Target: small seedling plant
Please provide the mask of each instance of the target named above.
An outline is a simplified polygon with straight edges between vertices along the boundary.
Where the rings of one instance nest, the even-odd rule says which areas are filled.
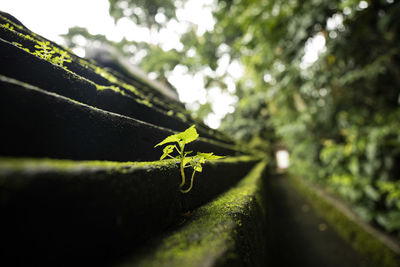
[[[188,193],[192,189],[193,185],[194,176],[196,172],[202,172],[203,169],[202,166],[207,160],[211,160],[223,158],[223,156],[214,155],[213,152],[207,153],[197,152],[197,155],[193,156],[187,156],[194,151],[185,151],[185,145],[196,140],[199,136],[195,128],[195,124],[187,129],[183,132],[169,136],[155,146],[156,147],[166,145],[163,149],[163,155],[159,158],[162,160],[168,157],[174,159],[178,160],[180,165],[181,181],[179,188],[182,193]],[[186,182],[184,168],[191,168],[193,169],[190,181],[190,186],[186,189],[184,189]],[[172,156],[173,153],[177,153],[177,156]]]
[[[36,46],[34,47],[38,49],[33,54],[41,58],[51,62],[59,66],[63,67],[64,62],[71,62],[70,56],[69,56],[67,52],[56,47],[52,47],[48,41],[46,42],[37,41],[38,45],[34,45]],[[54,54],[56,55],[58,56],[54,56]]]

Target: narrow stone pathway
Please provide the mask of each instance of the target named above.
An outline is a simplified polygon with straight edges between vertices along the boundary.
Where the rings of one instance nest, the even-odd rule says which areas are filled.
[[[367,262],[348,244],[340,238],[327,222],[315,214],[310,205],[293,187],[285,176],[275,176],[270,178],[267,182],[269,198],[269,220],[271,232],[267,240],[271,240],[270,245],[270,257],[271,261],[270,266],[279,267],[289,267],[293,266],[300,267],[354,267],[358,266],[365,267],[369,266]]]

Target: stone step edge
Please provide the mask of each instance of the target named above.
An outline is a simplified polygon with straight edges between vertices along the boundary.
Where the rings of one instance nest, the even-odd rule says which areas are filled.
[[[18,24],[15,22],[11,21],[0,14],[0,20],[4,20],[17,28],[13,30],[15,30],[18,36],[22,38],[20,35],[20,31],[29,35],[29,34],[33,35],[37,39],[38,39],[51,42],[52,44],[60,49],[65,50],[69,50],[65,48],[64,48],[49,40],[32,32],[24,26],[21,23],[21,25],[26,28],[21,28],[20,24]],[[204,132],[202,133],[205,134],[210,135],[207,132],[211,130],[214,133],[210,136],[213,136],[217,138],[215,139],[223,142],[228,141],[223,139],[229,138],[228,137],[215,130],[208,128],[204,123],[198,122],[190,117],[190,114],[186,112],[186,116],[189,115],[189,121],[191,121],[186,123],[194,123],[199,124],[199,130]],[[72,53],[72,51],[68,51],[74,59],[80,62],[80,61],[84,61],[90,65],[94,63],[88,63],[90,62],[86,59],[81,58]],[[88,78],[82,76],[77,73],[66,70],[70,75],[74,74],[79,76],[82,80],[86,80],[87,82],[95,82],[91,80],[89,81]],[[155,104],[156,104],[158,108],[156,109],[160,109],[163,110],[164,105],[161,105],[162,101],[161,100],[157,100]],[[144,102],[142,101],[147,99],[145,98],[140,100],[143,100],[141,101],[136,101],[137,99],[135,100],[137,105],[142,105],[146,106],[145,101]],[[187,122],[184,119],[182,122],[182,118],[178,116],[173,116],[174,119],[183,123]],[[152,88],[152,86],[151,85],[147,83],[143,83],[143,85]],[[0,40],[10,43],[12,41],[3,40],[5,39],[0,38]],[[129,92],[128,88],[126,88],[125,89],[126,85],[123,90],[125,90],[122,92]],[[185,110],[182,110],[181,107],[178,113],[183,112],[185,113]],[[173,104],[169,103],[168,104],[171,110]],[[180,104],[174,101],[176,100],[173,100],[175,105],[179,105]],[[235,141],[231,140],[227,143],[232,143]],[[131,95],[131,97],[135,98],[138,96]],[[97,87],[102,85],[95,83]],[[158,111],[162,113],[167,111],[161,111],[160,110]],[[177,107],[173,110],[177,111]],[[159,99],[157,96],[155,97]],[[115,75],[115,73],[112,74]],[[130,84],[129,81],[128,84]],[[188,119],[187,116],[186,119]]]
[[[342,201],[326,192],[321,188],[311,184],[303,179],[292,175],[287,176],[290,181],[299,192],[309,200],[313,208],[316,210],[317,214],[327,220],[338,234],[345,240],[351,244],[353,248],[365,257],[378,266],[399,266],[400,262],[400,246],[391,238],[387,235],[363,221]]]
[[[7,157],[0,157],[0,175],[5,175],[12,173],[25,172],[29,169],[29,174],[51,171],[73,172],[86,170],[90,171],[103,170],[111,170],[124,173],[128,170],[132,171],[136,169],[159,168],[178,168],[179,161],[172,159],[168,159],[156,161],[145,161],[141,162],[135,161],[129,162],[107,161],[85,160],[56,159],[48,158],[29,158]],[[218,164],[219,162],[226,163],[233,163],[259,160],[261,158],[245,155],[247,156],[240,156],[226,157],[222,159],[206,161],[209,164]]]
[[[164,127],[152,124],[148,122],[143,121],[123,115],[109,111],[103,110],[81,102],[72,99],[52,92],[47,91],[35,86],[0,74],[0,81],[22,87],[25,89],[36,91],[42,94],[50,96],[61,100],[73,105],[86,107],[95,113],[100,113],[118,117],[123,118],[127,120],[131,120],[139,122],[141,124],[147,125],[173,134],[178,132],[171,130]],[[199,137],[197,142],[200,141],[234,151],[242,153],[247,153],[252,152],[245,148],[238,145],[233,145],[225,143],[215,140],[209,139],[205,137]]]
[[[157,237],[178,223],[188,210],[194,210],[222,194],[237,184],[259,161],[244,157],[237,157],[206,162],[203,171],[195,179],[193,189],[187,194],[179,193],[180,174],[176,163],[169,161],[141,162],[118,162],[78,161],[33,158],[29,159],[17,158],[0,158],[0,208],[3,216],[0,222],[1,234],[3,242],[0,246],[7,256],[1,262],[11,261],[23,251],[25,257],[20,259],[22,265],[33,265],[43,262],[52,266],[57,265],[58,259],[65,257],[66,266],[77,260],[90,262],[115,261],[120,258],[120,254],[129,255],[147,240]],[[30,245],[32,240],[36,242],[34,248]]]
[[[260,161],[241,181],[238,185],[223,194],[216,199],[202,206],[189,215],[187,223],[181,228],[166,235],[160,240],[155,240],[153,245],[135,253],[117,265],[121,267],[130,266],[215,266],[231,264],[235,266],[263,266],[266,261],[264,257],[267,245],[263,233],[266,223],[264,219],[264,191],[261,182],[267,165],[266,161]],[[248,236],[247,232],[251,232],[255,236]],[[259,252],[254,256],[254,251]]]

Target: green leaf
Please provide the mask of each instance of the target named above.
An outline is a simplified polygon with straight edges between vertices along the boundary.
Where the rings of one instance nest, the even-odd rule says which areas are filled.
[[[155,147],[160,146],[167,143],[175,142],[179,142],[180,140],[180,138],[176,135],[178,134],[173,134],[175,135],[171,135],[166,138],[162,141],[154,146]]]
[[[186,130],[185,131],[178,134],[177,133],[177,137],[181,139],[185,144],[187,144],[195,140],[199,137],[199,135],[196,130],[195,127],[195,125],[193,125]]]
[[[197,172],[202,172],[202,168],[201,164],[196,165],[194,166],[194,170]]]
[[[209,153],[204,153],[198,152],[197,154],[198,156],[207,160],[211,160],[224,158],[224,156],[213,155],[213,152]]]
[[[389,211],[389,212],[385,214],[381,214],[377,216],[377,222],[384,227],[390,232],[395,230],[399,230],[400,228],[400,212],[398,211]]]
[[[190,143],[191,142],[197,139],[199,136],[195,128],[195,125],[192,125],[192,126],[183,132],[169,136],[166,138],[161,142],[156,145],[155,146],[155,147],[160,146],[167,143],[176,142],[179,144],[180,148],[182,148],[184,144]]]
[[[187,155],[193,152],[194,151],[188,151],[184,153],[185,158],[186,156]]]
[[[191,157],[185,157],[183,160],[183,167],[184,167],[194,159]]]
[[[163,150],[163,154],[164,153],[161,157],[160,160],[164,159],[166,156],[173,152],[174,146],[175,145],[170,145],[166,146]]]

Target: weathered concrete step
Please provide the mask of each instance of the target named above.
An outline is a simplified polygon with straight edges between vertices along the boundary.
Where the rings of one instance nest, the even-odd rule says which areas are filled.
[[[122,267],[133,266],[155,267],[164,266],[189,266],[193,267],[214,266],[267,266],[267,242],[265,214],[265,193],[262,179],[265,173],[266,162],[259,162],[239,184],[216,199],[194,211],[180,227],[152,241],[143,249],[134,253],[116,266]]]
[[[50,63],[27,52],[23,49],[35,50],[36,41],[32,37],[33,33],[24,28],[18,28],[18,24],[12,24],[13,30],[0,27],[0,59],[2,63],[0,67],[0,74],[37,86],[45,90],[59,94],[90,105],[157,125],[181,131],[187,128],[192,124],[196,122],[190,118],[182,106],[166,97],[156,96],[157,91],[144,84],[135,82],[129,79],[127,80],[115,73],[112,74],[85,60],[71,54],[72,62],[66,63],[68,70]],[[216,131],[202,126],[200,122],[198,129],[203,136],[233,145],[233,141]],[[0,14],[0,23],[12,23]],[[36,39],[48,41],[38,35],[34,35]],[[17,47],[16,43],[21,44],[24,49]],[[53,43],[54,47],[62,48]],[[27,39],[27,34],[32,36]],[[107,79],[104,77],[113,77]]]
[[[161,154],[161,148],[153,149],[154,145],[173,133],[172,131],[127,117],[95,108],[56,94],[48,92],[0,75],[0,113],[0,124],[2,128],[2,138],[0,142],[0,155],[7,156],[42,157],[89,160],[139,161],[150,160],[157,160]],[[231,155],[240,154],[235,147],[202,138],[188,145],[188,149],[204,152],[213,152],[218,155]]]
[[[62,68],[27,53],[21,49],[6,42],[0,40],[0,70],[0,74],[37,86],[47,91],[56,93],[86,104],[109,111],[147,122],[179,131],[186,129],[190,126],[181,120],[167,115],[162,111],[138,101],[132,97],[106,88],[101,90],[92,82]]]
[[[371,266],[394,267],[400,266],[400,244],[385,234],[362,221],[355,215],[347,205],[338,199],[322,190],[322,189],[308,183],[302,179],[294,176],[289,176],[289,181],[309,202],[318,215],[327,221],[341,238],[347,242],[356,252],[360,254],[367,263],[365,266]]]
[[[122,163],[94,161],[78,162],[65,160],[0,158],[0,213],[2,214],[0,222],[1,250],[3,255],[0,259],[0,265],[4,266],[5,260],[16,259],[22,264],[33,263],[54,263],[58,266],[74,262],[78,260],[94,262],[110,260],[161,231],[179,219],[181,214],[201,205],[239,181],[255,164],[257,160],[247,157],[239,157],[207,162],[202,173],[196,175],[194,187],[188,194],[181,194],[178,189],[180,178],[178,165],[171,161],[147,162],[126,162]],[[249,188],[238,196],[241,201],[252,200],[247,197]],[[232,213],[241,210],[232,206]],[[230,193],[231,200],[236,197],[235,193]]]
[[[0,24],[9,24],[13,29],[8,28],[0,30],[0,38],[1,38],[11,43],[16,42],[20,43],[23,47],[27,48],[31,51],[35,50],[34,44],[38,44],[34,40],[47,41],[60,49],[64,50],[66,49],[51,41],[36,34],[25,27],[24,25],[11,15],[0,11]],[[112,85],[111,81],[95,71],[97,66],[93,62],[79,57],[70,52],[72,62],[68,62],[68,69],[77,74],[100,85]],[[154,90],[151,86],[138,77],[128,77],[116,72],[110,72],[110,74],[121,80],[138,87],[144,96],[155,96],[158,98],[163,98],[163,100],[179,106],[179,108],[184,109],[183,104],[170,98],[165,98],[165,95],[161,94],[158,90]],[[34,37],[32,38],[26,38],[26,36]]]

